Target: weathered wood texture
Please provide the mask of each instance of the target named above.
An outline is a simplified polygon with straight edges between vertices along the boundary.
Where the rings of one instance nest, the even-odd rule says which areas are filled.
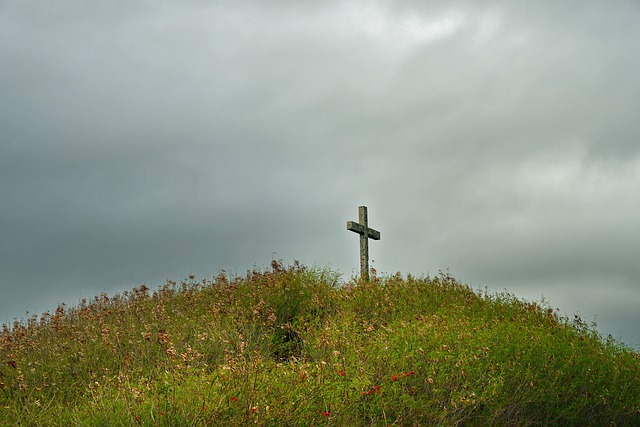
[[[361,278],[365,280],[369,280],[369,268],[368,264],[369,258],[368,239],[380,240],[380,232],[374,229],[368,227],[368,223],[367,206],[359,206],[359,223],[351,221],[347,221],[347,230],[358,233],[360,236],[360,258]]]

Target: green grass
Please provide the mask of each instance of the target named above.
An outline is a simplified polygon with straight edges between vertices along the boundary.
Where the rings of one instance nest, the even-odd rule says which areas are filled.
[[[509,294],[491,295],[479,293],[445,275],[434,278],[373,277],[371,281],[341,284],[336,273],[274,263],[272,271],[248,273],[246,277],[231,279],[222,274],[214,280],[171,282],[154,292],[144,286],[114,297],[102,295],[71,308],[60,306],[56,312],[4,327],[0,337],[0,425],[172,426],[237,425],[287,426],[479,425],[527,426],[532,425],[640,425],[640,360],[637,354],[620,343],[605,339],[582,322],[559,317],[554,309],[520,300]]]

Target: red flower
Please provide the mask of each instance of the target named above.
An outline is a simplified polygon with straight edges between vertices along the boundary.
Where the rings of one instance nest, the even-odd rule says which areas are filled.
[[[398,380],[398,376],[394,375],[391,377],[392,382],[393,381],[397,381]]]
[[[231,400],[234,401],[238,401],[237,397],[231,397]]]
[[[324,411],[323,415],[326,417],[329,417],[331,414],[331,412],[329,411]]]
[[[341,371],[340,371],[337,373],[341,376],[345,376],[346,374],[347,373],[343,370]]]
[[[361,396],[368,395],[376,394],[381,394],[381,386],[379,385],[376,386],[366,392],[362,392]]]

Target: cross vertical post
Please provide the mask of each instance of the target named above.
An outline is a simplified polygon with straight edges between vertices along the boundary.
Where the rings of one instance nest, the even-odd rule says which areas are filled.
[[[368,263],[369,259],[368,240],[370,238],[374,240],[380,240],[380,232],[374,229],[368,227],[368,223],[367,206],[359,206],[359,223],[351,221],[347,221],[347,230],[358,233],[360,236],[360,260],[361,278],[364,280],[369,280],[369,268]]]

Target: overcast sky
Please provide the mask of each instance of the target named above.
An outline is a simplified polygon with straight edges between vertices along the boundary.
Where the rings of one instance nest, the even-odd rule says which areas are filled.
[[[640,57],[640,4],[636,1],[322,1],[61,1],[0,0],[0,323],[55,308],[60,302],[74,305],[103,291],[111,295],[144,283],[153,288],[194,274],[200,278],[212,277],[224,269],[235,275],[268,266],[273,259],[331,268],[348,280],[359,271],[358,236],[346,230],[346,220],[358,220],[358,205],[369,206],[369,225],[381,232],[382,240],[369,243],[373,265],[379,272],[434,276],[442,270],[475,288],[508,291],[523,299],[545,300],[571,318],[575,313],[633,347],[640,344]]]

